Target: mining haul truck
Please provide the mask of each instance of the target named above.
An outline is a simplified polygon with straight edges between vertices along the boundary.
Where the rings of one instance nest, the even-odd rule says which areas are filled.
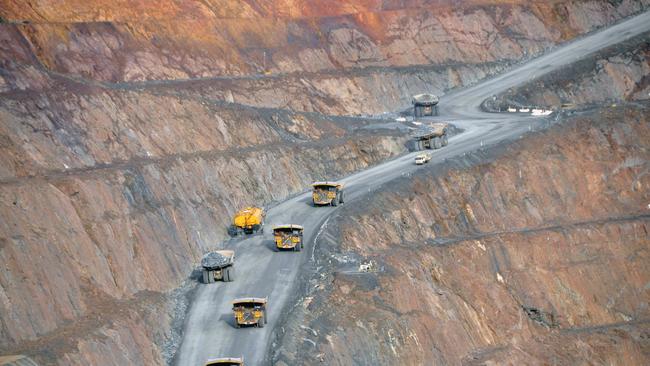
[[[234,265],[234,251],[230,250],[220,250],[213,252],[207,253],[201,260],[203,279],[203,283],[208,284],[222,279],[225,282],[233,282],[235,274]]]
[[[265,213],[263,208],[253,207],[247,207],[237,212],[233,219],[233,224],[229,227],[228,231],[231,236],[236,236],[242,233],[251,234],[258,232],[263,232],[263,228]]]
[[[242,357],[237,358],[229,357],[222,357],[224,358],[220,358],[210,359],[206,361],[205,366],[244,366],[244,362]]]
[[[291,224],[289,225],[281,225],[273,227],[274,239],[278,250],[287,250],[300,251],[303,247],[303,234],[304,228],[299,225]]]
[[[412,97],[412,103],[414,106],[414,116],[415,118],[427,116],[438,116],[438,104],[439,100],[438,97],[432,94],[419,94]]]
[[[235,320],[235,327],[239,328],[243,325],[250,325],[262,328],[268,322],[266,314],[268,298],[261,298],[249,297],[247,298],[241,298],[233,300],[233,309]]]
[[[343,184],[334,182],[316,182],[312,184],[313,190],[312,195],[312,199],[314,206],[321,205],[327,205],[336,206],[340,203],[344,203],[343,190]]]
[[[431,127],[417,132],[414,137],[415,146],[415,150],[438,149],[448,144],[448,138],[447,133],[448,125],[445,123],[433,123]]]

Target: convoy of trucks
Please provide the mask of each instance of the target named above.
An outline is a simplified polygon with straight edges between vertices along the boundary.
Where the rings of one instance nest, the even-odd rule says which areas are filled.
[[[233,308],[234,324],[237,329],[244,326],[264,327],[268,322],[268,298],[252,297],[245,297],[233,300]],[[220,250],[206,254],[202,259],[201,263],[204,283],[208,284],[218,281],[230,282],[234,280],[234,265],[235,253],[231,250]],[[232,237],[244,234],[249,235],[263,232],[266,213],[262,207],[244,207],[234,215],[232,224],[227,230]],[[287,224],[273,226],[273,239],[277,250],[301,251],[304,247],[303,237],[304,227],[297,224]],[[321,181],[312,184],[312,206],[337,206],[344,203],[344,185],[339,182]],[[438,149],[449,144],[447,135],[448,127],[446,123],[432,123],[428,128],[421,130],[415,134],[413,139],[417,150]],[[437,97],[428,95],[419,95],[414,98],[415,116],[437,115]],[[207,360],[205,366],[244,366],[243,358],[226,357]],[[431,153],[423,152],[415,155],[415,164],[420,165],[428,163],[432,157]]]

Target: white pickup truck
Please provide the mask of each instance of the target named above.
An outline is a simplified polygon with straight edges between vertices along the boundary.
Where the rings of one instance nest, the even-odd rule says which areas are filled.
[[[432,157],[430,153],[421,153],[415,156],[415,164],[417,165],[421,165],[427,163],[431,160]]]

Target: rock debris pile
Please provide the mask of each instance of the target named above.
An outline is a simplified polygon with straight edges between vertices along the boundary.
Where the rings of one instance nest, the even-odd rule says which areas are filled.
[[[203,256],[201,263],[202,267],[207,268],[211,268],[222,267],[228,264],[230,260],[229,258],[217,252],[210,252]]]

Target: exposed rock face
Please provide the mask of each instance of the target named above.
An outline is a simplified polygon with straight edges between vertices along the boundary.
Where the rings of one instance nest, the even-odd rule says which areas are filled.
[[[650,45],[646,35],[631,39],[623,44],[614,46],[596,53],[591,57],[580,61],[563,70],[551,73],[522,87],[514,89],[500,96],[496,102],[487,107],[504,109],[512,105],[525,105],[552,106],[557,107],[564,103],[580,105],[591,104],[599,104],[621,100],[645,100],[650,99]]]
[[[378,1],[330,2],[212,1],[206,2],[170,1],[154,6],[145,1],[132,0],[124,2],[80,1],[27,3],[20,1],[5,2],[0,8],[1,18],[11,22],[29,21],[29,24],[3,25],[3,32],[19,33],[22,41],[30,45],[40,62],[51,70],[107,81],[174,79],[248,74],[269,71],[276,73],[335,70],[353,67],[422,65],[460,63],[478,64],[497,61],[515,61],[538,53],[551,46],[639,11],[648,5],[646,0],[613,2],[589,1],[476,2],[461,5],[411,1],[392,4]]]
[[[245,204],[269,202],[303,190],[312,181],[350,173],[402,151],[401,137],[386,133],[352,131],[366,121],[215,105],[177,97],[89,88],[52,94],[18,95],[1,99],[0,110],[3,120],[13,122],[1,125],[3,139],[0,190],[0,228],[2,268],[0,275],[0,346],[4,352],[20,350],[34,356],[39,362],[65,364],[162,364],[159,345],[169,333],[166,311],[162,293],[174,288],[186,278],[205,252],[214,248],[224,236],[232,213]],[[125,358],[111,358],[116,351]]]
[[[169,301],[169,291],[183,282],[204,253],[215,248],[224,235],[232,212],[247,204],[270,203],[302,190],[312,181],[348,174],[400,153],[403,138],[390,132],[356,130],[372,121],[246,107],[232,103],[339,114],[379,113],[409,104],[410,95],[425,91],[438,92],[471,83],[566,40],[646,8],[648,1],[478,2],[460,6],[422,1],[157,1],[119,1],[2,1],[0,10],[0,218],[0,354],[26,353],[42,364],[77,365],[162,364],[172,351],[161,346],[174,336],[169,322],[181,306]],[[556,311],[535,297],[524,303],[526,316],[554,323]],[[240,77],[165,84],[156,81],[235,75]],[[627,304],[619,309],[627,317],[635,314]],[[265,70],[279,76],[260,76]]]
[[[384,68],[342,73],[320,73],[302,74],[268,78],[252,78],[179,82],[183,86],[182,93],[188,97],[205,98],[250,105],[338,115],[378,115],[383,113],[400,111],[411,106],[411,96],[423,90],[428,90],[440,95],[452,88],[471,84],[507,68],[508,64],[489,63],[476,66],[458,65],[433,67]],[[143,89],[164,93],[178,93],[178,83],[173,82],[166,85],[141,84]]]
[[[0,25],[1,52],[0,90],[56,90],[57,80],[70,76],[113,82],[145,80],[204,78],[227,75],[257,75],[238,79],[212,79],[161,86],[159,82],[143,83],[139,87],[176,92],[191,88],[202,97],[248,105],[336,114],[376,114],[408,108],[412,95],[426,91],[439,95],[452,88],[467,85],[502,71],[513,63],[540,53],[558,43],[605,25],[647,7],[647,1],[626,1],[610,3],[596,1],[487,3],[479,2],[450,7],[446,4],[365,2],[339,4],[312,2],[279,6],[274,2],[170,2],[156,7],[130,0],[128,6],[88,2],[54,6],[46,1],[27,8],[23,2],[7,3],[0,10],[4,19],[10,21],[28,20],[33,23]],[[53,70],[65,76],[39,72],[44,69]]]
[[[650,310],[647,285],[650,281],[648,265],[650,182],[648,175],[650,128],[647,106],[600,110],[573,120],[553,130],[527,138],[488,162],[460,170],[453,167],[466,161],[452,161],[446,171],[432,170],[415,176],[353,208],[347,207],[331,231],[318,245],[326,252],[318,265],[334,262],[335,271],[323,280],[305,304],[308,310],[300,327],[289,322],[289,333],[279,342],[285,346],[275,357],[288,364],[311,364],[320,359],[326,364],[341,365],[352,361],[361,364],[576,364],[588,359],[597,364],[648,364]],[[353,273],[360,258],[371,258],[384,270],[377,273]],[[480,154],[468,160],[486,159]]]

